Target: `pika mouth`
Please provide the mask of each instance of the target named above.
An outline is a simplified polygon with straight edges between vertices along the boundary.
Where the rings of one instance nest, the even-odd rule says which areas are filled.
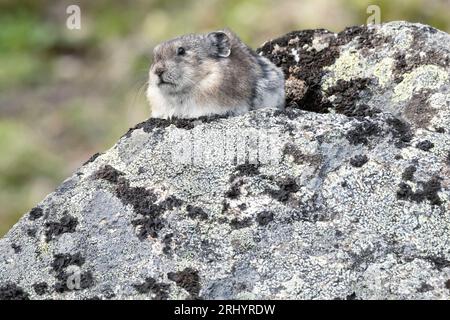
[[[162,79],[160,79],[158,85],[159,86],[167,85],[171,86],[175,86],[175,84],[171,82],[166,81]]]

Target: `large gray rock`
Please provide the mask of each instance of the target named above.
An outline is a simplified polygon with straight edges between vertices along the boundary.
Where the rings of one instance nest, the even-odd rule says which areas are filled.
[[[190,120],[148,120],[129,131],[110,151],[93,158],[29,213],[24,216],[0,242],[0,298],[66,299],[109,298],[299,299],[450,299],[450,83],[449,79],[450,35],[424,25],[394,22],[378,26],[352,27],[338,34],[322,30],[294,32],[263,45],[259,52],[269,57],[286,71],[288,108],[285,112],[261,110],[237,117]]]

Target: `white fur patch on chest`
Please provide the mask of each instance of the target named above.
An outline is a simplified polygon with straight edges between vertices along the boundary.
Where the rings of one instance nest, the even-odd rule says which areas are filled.
[[[188,118],[197,118],[197,117],[215,114],[224,114],[228,112],[232,112],[235,114],[239,114],[247,112],[250,108],[246,103],[238,106],[226,106],[210,103],[205,103],[201,101],[198,101],[192,97],[185,97],[181,99],[178,97],[165,97],[157,87],[149,86],[147,90],[147,96],[151,105],[152,110],[151,110],[153,118],[161,118],[165,119],[173,117]]]

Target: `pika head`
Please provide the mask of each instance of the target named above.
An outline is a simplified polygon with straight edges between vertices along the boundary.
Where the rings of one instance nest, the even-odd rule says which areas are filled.
[[[149,79],[147,91],[147,97],[151,106],[152,117],[159,118],[168,118],[172,117],[193,118],[206,115],[231,113],[236,114],[242,113],[254,108],[273,106],[284,103],[284,78],[281,70],[276,67],[267,59],[259,56],[242,42],[234,33],[226,29],[205,34],[189,34],[161,43],[154,48],[152,64],[149,71]]]
[[[223,32],[213,32],[206,35],[196,35],[194,34],[182,36],[162,43],[155,47],[153,54],[153,63],[150,69],[150,85],[157,86],[164,94],[177,94],[190,91],[211,73],[212,64],[219,63],[218,58],[227,58],[231,52],[231,46],[229,37]]]

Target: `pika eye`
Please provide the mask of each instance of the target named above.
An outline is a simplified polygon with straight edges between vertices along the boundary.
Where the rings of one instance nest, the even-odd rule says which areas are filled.
[[[183,47],[178,47],[177,51],[177,55],[184,55],[186,51],[185,50]]]

